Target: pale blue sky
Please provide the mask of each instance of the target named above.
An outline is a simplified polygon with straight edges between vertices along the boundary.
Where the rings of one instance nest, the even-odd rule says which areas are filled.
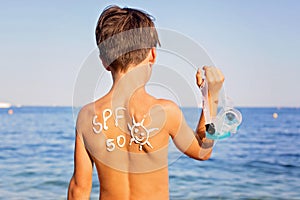
[[[287,106],[291,107],[300,106],[300,88],[299,84],[300,68],[300,1],[294,0],[255,0],[251,1],[231,0],[223,1],[196,0],[184,1],[180,0],[164,1],[62,1],[23,1],[2,1],[0,9],[0,69],[0,102],[7,101],[15,104],[30,105],[72,105],[73,90],[77,74],[84,60],[95,47],[94,34],[95,25],[100,13],[107,5],[114,4],[142,9],[153,15],[156,19],[156,27],[176,30],[191,38],[205,48],[216,65],[222,69],[226,77],[226,90],[238,106]]]

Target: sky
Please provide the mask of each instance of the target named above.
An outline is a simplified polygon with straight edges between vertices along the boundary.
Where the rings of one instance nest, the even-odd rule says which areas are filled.
[[[31,0],[25,1],[1,1],[0,15],[0,102],[8,102],[18,105],[50,105],[69,106],[73,104],[74,89],[80,72],[85,62],[96,49],[94,31],[99,15],[106,6],[113,4],[142,9],[154,16],[156,26],[160,29],[167,29],[185,36],[203,48],[214,64],[222,70],[225,76],[226,94],[232,98],[237,106],[258,107],[300,107],[300,88],[299,84],[300,68],[300,1],[294,0],[257,0],[247,1],[231,0],[223,1],[197,0],[181,1],[177,0],[167,1],[148,1],[144,0],[136,1],[131,0],[125,1],[57,1],[35,1]],[[185,41],[174,41],[174,44],[181,46]],[[186,69],[181,65],[175,64],[173,68]],[[162,61],[165,53],[160,53],[159,57]],[[195,81],[192,77],[188,80],[192,85]],[[100,72],[101,63],[98,61]],[[194,69],[188,68],[192,73]],[[100,92],[95,96],[101,96]],[[105,88],[110,86],[106,83]]]

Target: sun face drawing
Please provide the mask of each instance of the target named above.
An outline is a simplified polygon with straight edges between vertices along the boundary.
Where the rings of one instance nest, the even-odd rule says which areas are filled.
[[[129,123],[128,124],[128,129],[129,127],[131,137],[129,145],[131,145],[133,141],[134,142],[137,144],[139,144],[139,148],[140,152],[142,150],[142,146],[146,144],[151,148],[153,149],[153,147],[149,141],[149,139],[150,133],[156,130],[160,130],[157,128],[153,128],[148,130],[143,124],[145,119],[144,119],[140,122],[136,122],[134,117],[132,116],[133,121],[133,125],[131,127]]]

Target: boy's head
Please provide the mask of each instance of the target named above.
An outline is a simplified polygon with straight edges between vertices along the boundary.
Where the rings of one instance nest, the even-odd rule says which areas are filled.
[[[116,71],[121,71],[125,72],[129,66],[138,64],[145,60],[152,48],[160,44],[152,17],[148,14],[139,10],[128,8],[121,8],[117,6],[110,6],[105,9],[100,16],[95,30],[97,46],[99,47],[100,57],[106,68],[109,66]]]

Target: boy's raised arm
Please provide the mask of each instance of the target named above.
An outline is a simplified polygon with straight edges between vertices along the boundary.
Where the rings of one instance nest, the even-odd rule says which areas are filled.
[[[195,132],[188,126],[180,109],[174,104],[172,109],[169,109],[169,114],[168,115],[171,119],[173,125],[170,129],[170,134],[177,148],[183,152],[190,157],[199,160],[208,160],[212,152],[214,141],[206,138],[205,135],[206,128],[205,125],[205,119],[203,111],[199,120],[198,125]],[[216,116],[217,112],[218,103],[218,99],[219,93],[224,81],[224,77],[221,71],[214,67],[205,67],[204,68],[206,79],[208,86],[208,91],[209,105],[210,113],[212,118]],[[196,75],[197,83],[199,87],[203,84],[201,70],[198,70]]]

